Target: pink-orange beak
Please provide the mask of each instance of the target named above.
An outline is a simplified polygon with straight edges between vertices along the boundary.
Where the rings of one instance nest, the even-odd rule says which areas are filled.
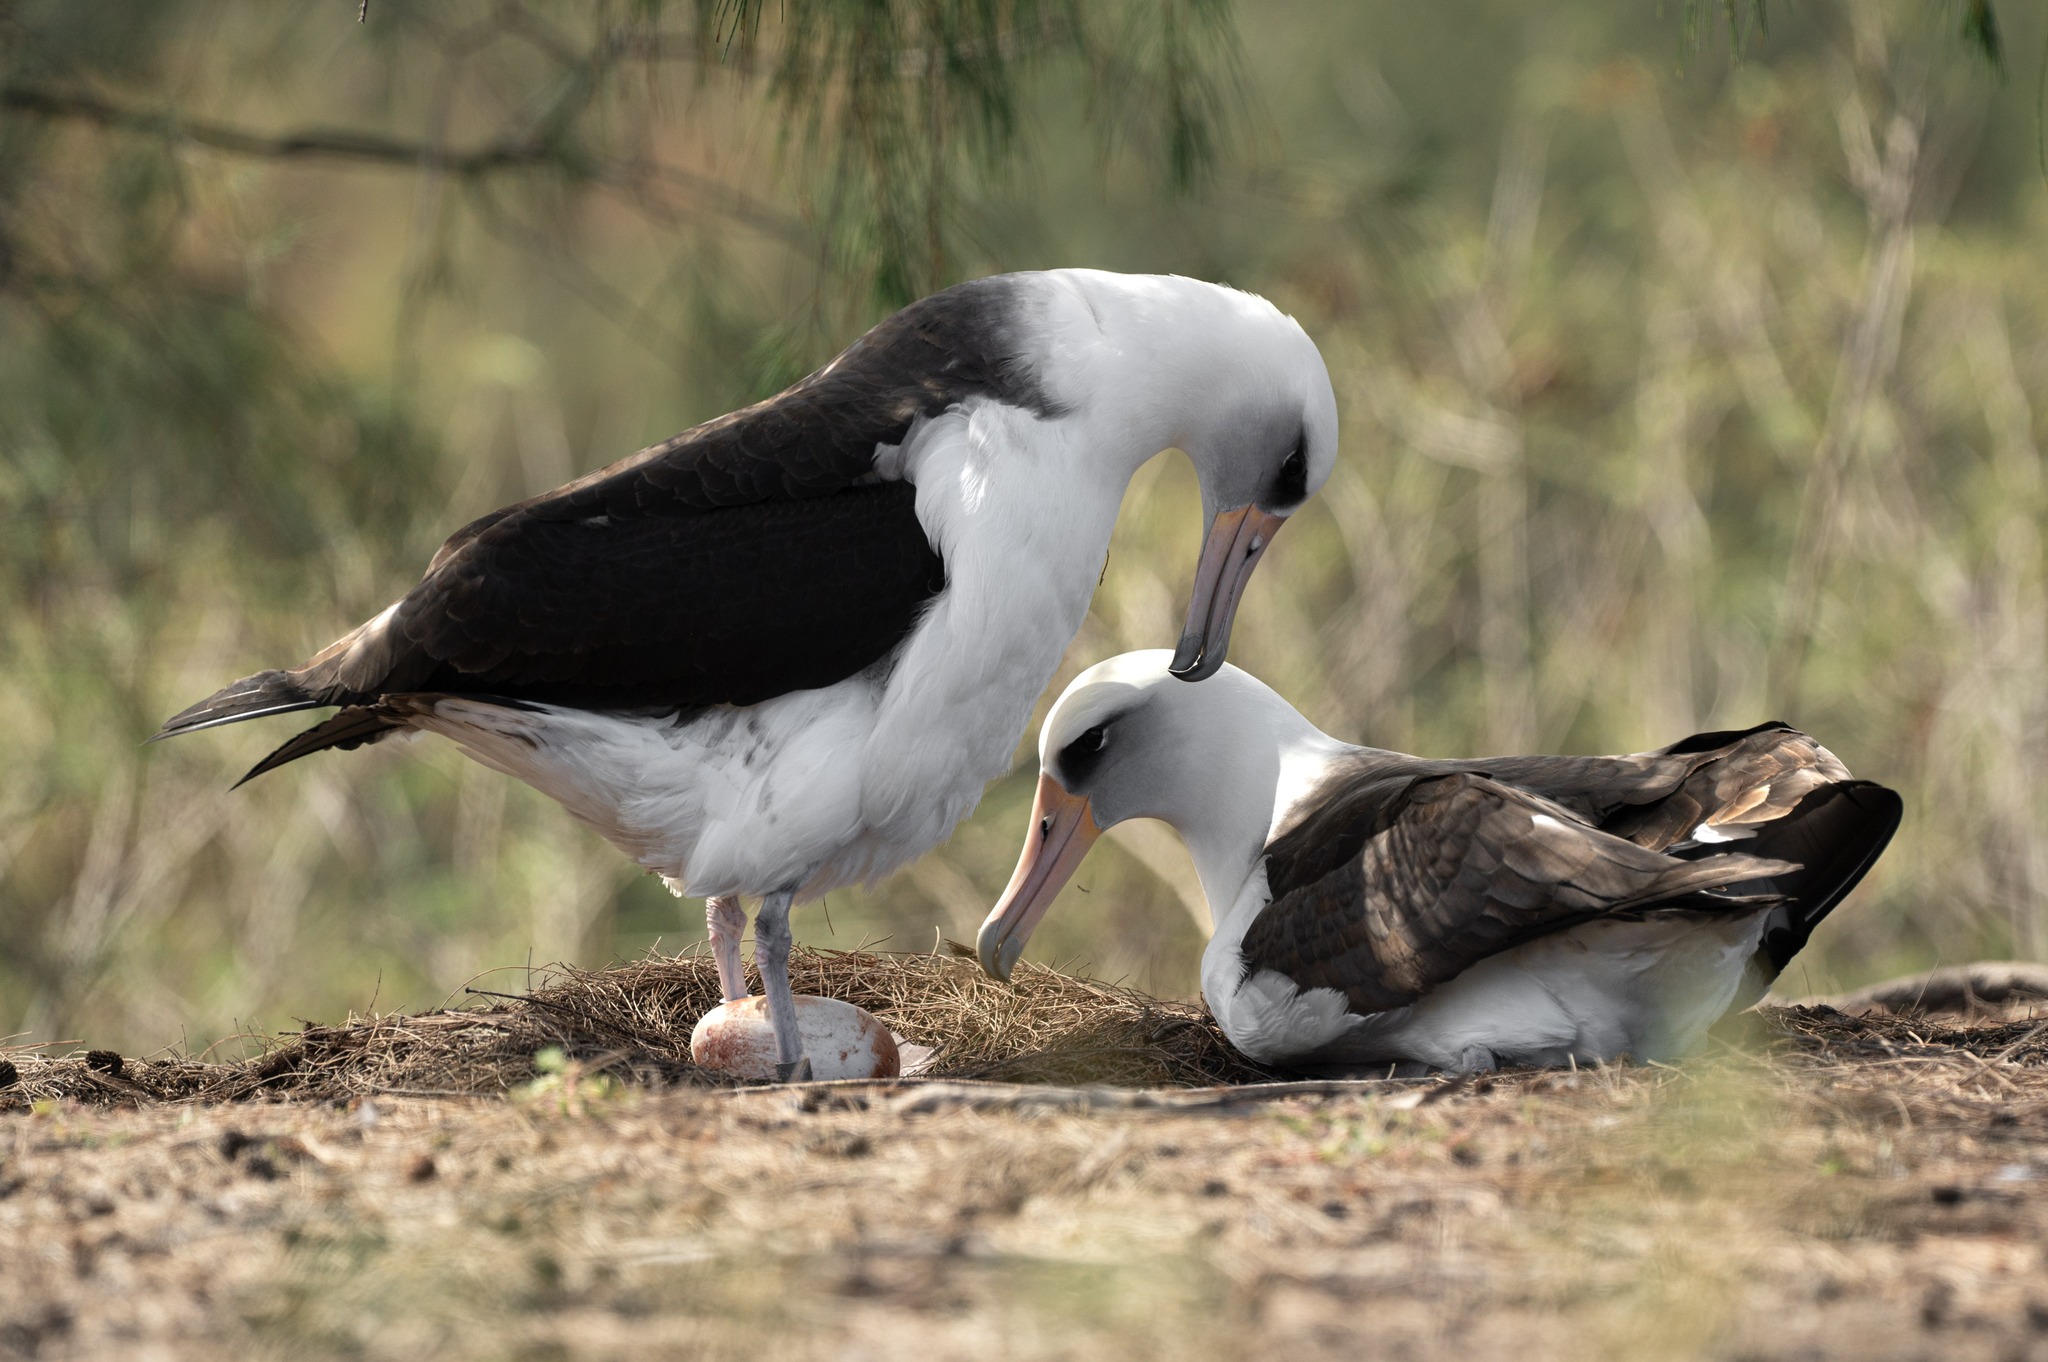
[[[1185,628],[1169,669],[1175,677],[1196,682],[1212,675],[1224,664],[1235,614],[1253,570],[1286,518],[1249,505],[1218,513],[1210,525],[1199,560]]]
[[[976,949],[985,972],[998,979],[1007,981],[1033,930],[1101,833],[1086,797],[1071,794],[1049,775],[1040,774],[1029,833],[1011,882],[979,930]]]

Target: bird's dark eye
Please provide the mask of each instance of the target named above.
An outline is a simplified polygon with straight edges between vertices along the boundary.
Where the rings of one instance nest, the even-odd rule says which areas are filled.
[[[1086,782],[1097,763],[1106,742],[1106,724],[1098,724],[1088,729],[1065,746],[1059,754],[1059,768],[1066,778],[1070,789],[1075,789]]]
[[[1304,439],[1298,439],[1293,450],[1281,465],[1270,496],[1270,504],[1279,507],[1291,506],[1306,498],[1307,462]]]

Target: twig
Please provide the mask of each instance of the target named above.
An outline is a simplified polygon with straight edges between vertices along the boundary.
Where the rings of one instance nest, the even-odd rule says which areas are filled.
[[[47,118],[69,118],[178,141],[185,141],[236,154],[268,158],[323,157],[395,165],[423,166],[460,176],[473,176],[504,169],[534,167],[560,162],[559,149],[535,137],[493,143],[460,152],[353,130],[316,128],[278,135],[266,135],[215,123],[120,106],[86,93],[17,86],[0,89],[0,107]]]

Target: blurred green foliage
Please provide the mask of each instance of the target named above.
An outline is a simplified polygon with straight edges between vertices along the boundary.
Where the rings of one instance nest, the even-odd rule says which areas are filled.
[[[1255,580],[1232,653],[1336,735],[1424,752],[1640,750],[1698,729],[1788,718],[1908,797],[1908,825],[1868,886],[1836,913],[1787,983],[1819,989],[1935,961],[2047,950],[2048,585],[2037,395],[2048,389],[2048,295],[2034,85],[1982,57],[2044,50],[2048,25],[2035,10],[1919,0],[1685,7],[1347,4],[852,4],[502,3],[267,6],[200,0],[127,7],[0,3],[0,906],[0,1030],[140,1048],[361,1008],[429,1005],[483,969],[609,958],[701,938],[701,920],[546,801],[426,740],[317,759],[228,793],[288,722],[141,748],[162,717],[238,674],[300,659],[399,594],[454,526],[781,386],[902,299],[959,276],[1063,264],[1198,274],[1272,295],[1323,344],[1343,406],[1345,457]],[[1042,952],[1166,993],[1191,993],[1202,939],[1192,874],[1171,834],[1147,824],[1113,832],[1037,937]],[[1005,779],[949,846],[887,883],[801,912],[800,935],[820,944],[966,938],[1009,874],[1032,781]],[[1192,476],[1168,454],[1135,482],[1096,606],[1059,679],[1112,652],[1171,641],[1200,531]]]

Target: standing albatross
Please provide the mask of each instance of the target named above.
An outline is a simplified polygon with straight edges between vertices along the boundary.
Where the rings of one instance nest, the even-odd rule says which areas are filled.
[[[1301,327],[1260,297],[1187,278],[1060,270],[999,276],[955,286],[903,309],[781,395],[707,423],[553,491],[481,517],[449,538],[405,597],[296,668],[245,677],[166,722],[161,737],[288,711],[342,707],[259,762],[244,780],[326,747],[353,748],[407,728],[445,735],[478,761],[545,792],[683,895],[703,896],[725,996],[742,998],[740,895],[760,895],[756,951],[784,1078],[805,1072],[787,976],[791,903],[886,874],[941,843],[1008,765],[1035,703],[1085,616],[1126,487],[1139,466],[1171,446],[1191,457],[1209,520],[1174,670],[1194,682],[1221,667],[1236,607],[1251,572],[1281,523],[1328,477],[1338,447],[1335,401],[1321,356]]]
[[[1825,747],[1783,724],[1694,736],[1652,753],[1606,757],[1541,756],[1439,761],[1344,744],[1322,733],[1264,684],[1233,666],[1196,689],[1170,684],[1164,652],[1132,652],[1095,666],[1068,686],[1040,730],[1041,776],[1033,820],[1014,878],[979,933],[979,957],[990,974],[1006,979],[1027,938],[1101,829],[1134,817],[1163,819],[1185,839],[1216,923],[1200,972],[1205,999],[1231,1042],[1257,1060],[1307,1068],[1412,1061],[1453,1070],[1679,1057],[1725,1012],[1754,1003],[1886,846],[1901,817],[1897,794],[1851,775]]]

